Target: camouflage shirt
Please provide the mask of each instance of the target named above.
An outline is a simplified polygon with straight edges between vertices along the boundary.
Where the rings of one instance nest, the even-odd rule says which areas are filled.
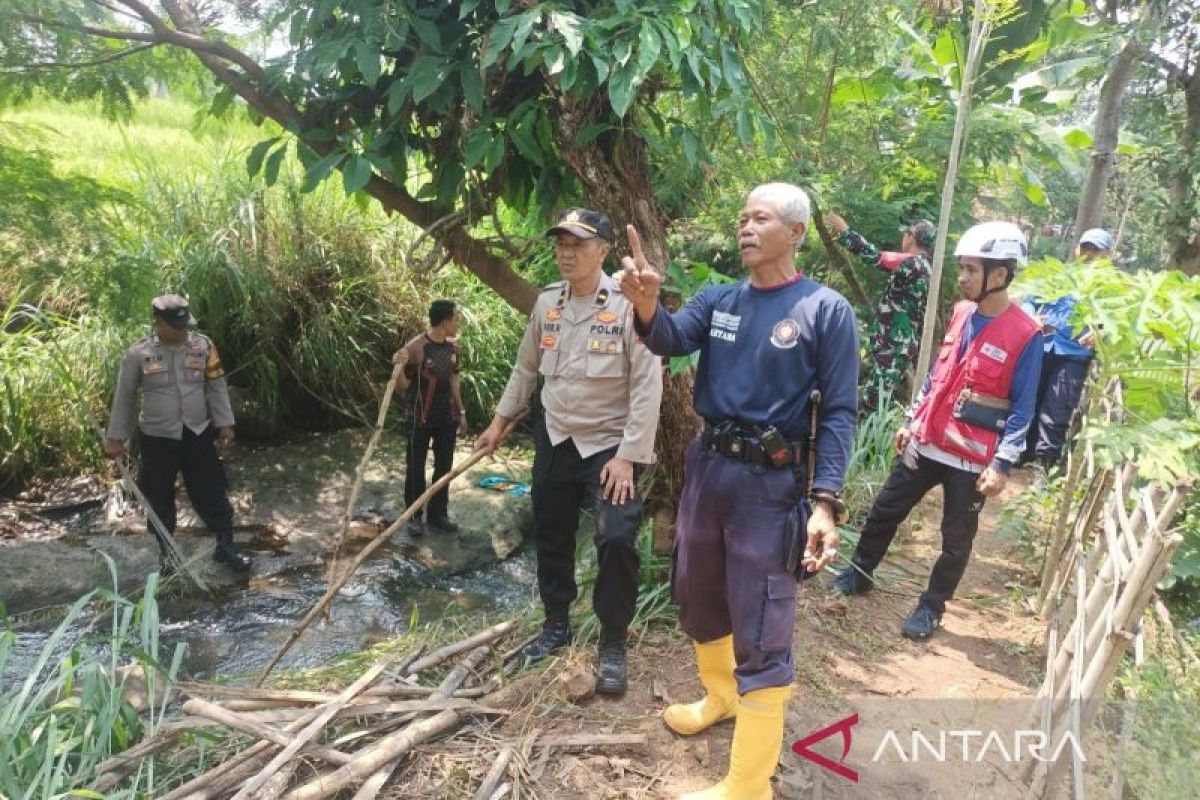
[[[883,251],[852,230],[846,230],[838,240],[863,262],[888,274],[887,285],[875,308],[875,315],[868,328],[868,356],[865,360],[868,370],[864,380],[864,397],[859,409],[866,414],[877,408],[881,394],[889,397],[902,382],[917,353],[931,269],[930,263],[924,255]]]

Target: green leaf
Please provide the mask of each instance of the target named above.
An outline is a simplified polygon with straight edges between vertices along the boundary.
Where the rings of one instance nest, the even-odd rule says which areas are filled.
[[[480,0],[461,0],[458,19],[463,20],[480,5]]]
[[[519,153],[527,159],[539,166],[545,166],[544,157],[537,144],[534,134],[534,125],[532,115],[527,115],[509,129],[509,137],[516,147]]]
[[[214,96],[211,101],[210,112],[214,117],[220,117],[225,113],[235,98],[235,94],[232,88],[228,87],[222,87]]]
[[[754,126],[748,107],[744,106],[737,111],[736,122],[738,138],[744,145],[748,145],[753,142],[754,134]]]
[[[511,43],[515,29],[516,17],[502,20],[491,28],[487,35],[487,45],[481,59],[481,66],[484,70],[495,64],[501,54]]]
[[[277,181],[278,176],[282,161],[286,154],[288,149],[287,145],[285,144],[278,148],[267,158],[264,171],[264,180],[267,187],[273,186]]]
[[[613,63],[618,67],[624,66],[628,62],[632,52],[632,42],[627,39],[622,39],[613,46],[612,51]]]
[[[364,187],[368,182],[372,174],[371,166],[368,159],[360,155],[353,155],[342,170],[344,188],[347,194],[351,195]]]
[[[579,132],[575,138],[575,142],[576,146],[582,147],[591,143],[603,133],[612,127],[609,123],[599,122],[587,126]]]
[[[77,788],[70,791],[67,797],[78,798],[84,798],[87,800],[105,800],[106,795],[90,789]]]
[[[405,81],[407,87],[411,92],[414,103],[419,103],[435,92],[446,78],[445,66],[441,59],[435,56],[424,55],[419,57],[413,62]]]
[[[459,74],[464,100],[469,108],[478,113],[483,111],[484,103],[484,88],[478,71],[473,64],[468,63],[460,67]]]
[[[678,72],[681,65],[681,51],[679,43],[674,33],[662,22],[656,21],[655,24],[657,28],[659,36],[666,46],[668,58],[672,71]]]
[[[505,151],[505,139],[501,136],[494,136],[484,162],[484,167],[488,172],[492,172],[502,163]]]
[[[599,55],[592,53],[588,53],[591,59],[597,74],[597,83],[602,85],[608,76],[610,71],[609,63]]]
[[[281,137],[277,136],[266,140],[258,142],[251,150],[247,157],[246,164],[247,172],[250,177],[254,177],[258,175],[261,169],[264,158],[272,146],[279,141]]]
[[[344,151],[336,151],[323,157],[311,165],[306,172],[305,179],[301,187],[302,193],[310,192],[328,177],[334,168],[344,159],[345,155]]]
[[[635,64],[631,62],[620,67],[613,73],[608,82],[608,94],[611,106],[618,117],[624,117],[635,95],[638,83]]]
[[[566,52],[560,47],[556,45],[545,49],[542,54],[547,73],[551,77],[557,75],[563,71],[566,64]]]
[[[418,15],[412,15],[408,20],[416,32],[421,43],[436,53],[441,53],[443,49],[440,31],[435,23]]]
[[[492,146],[494,138],[491,131],[481,126],[470,131],[466,137],[464,149],[464,165],[466,169],[472,169],[480,162],[489,151]]]
[[[516,28],[513,35],[512,46],[513,53],[519,55],[520,51],[523,49],[535,23],[541,19],[541,7],[535,7],[515,17],[516,23]]]
[[[644,76],[648,74],[654,66],[661,52],[661,40],[649,20],[644,20],[639,32],[638,51],[638,74]]]
[[[1093,140],[1090,134],[1085,130],[1078,128],[1074,128],[1064,134],[1062,138],[1065,144],[1075,148],[1083,150],[1090,149],[1093,145]]]
[[[565,44],[572,57],[577,57],[583,45],[583,35],[581,29],[583,20],[575,13],[560,11],[552,11],[549,16],[550,27],[559,33],[563,38]]]
[[[355,50],[357,65],[365,83],[369,86],[373,86],[380,76],[380,63],[379,54],[375,47],[366,42],[361,42],[356,45]]]

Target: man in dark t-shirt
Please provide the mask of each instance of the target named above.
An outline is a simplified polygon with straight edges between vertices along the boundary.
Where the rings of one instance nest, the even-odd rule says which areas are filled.
[[[425,470],[428,452],[431,445],[434,453],[434,482],[451,470],[457,436],[467,433],[467,421],[459,386],[459,350],[453,339],[459,331],[459,314],[452,300],[434,300],[429,309],[429,329],[411,340],[395,353],[394,360],[405,365],[397,385],[401,391],[411,388],[411,419],[407,455],[404,505],[409,506],[427,490]],[[443,487],[428,503],[428,525],[445,532],[454,532],[458,527],[448,516],[448,487]],[[407,531],[411,537],[421,535],[426,528],[420,511],[409,523]]]

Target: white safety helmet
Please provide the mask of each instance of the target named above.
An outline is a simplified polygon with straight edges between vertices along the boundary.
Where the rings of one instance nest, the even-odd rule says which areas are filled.
[[[1022,267],[1028,260],[1028,246],[1026,237],[1019,227],[1011,222],[993,221],[978,224],[967,230],[958,241],[954,252],[955,258],[964,256],[1000,260],[1014,260]]]

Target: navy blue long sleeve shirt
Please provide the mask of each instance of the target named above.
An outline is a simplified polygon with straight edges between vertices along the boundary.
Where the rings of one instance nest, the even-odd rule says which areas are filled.
[[[807,441],[809,425],[809,397],[814,387],[823,393],[818,429],[813,489],[840,492],[849,460],[856,424],[859,366],[857,326],[853,309],[842,295],[801,275],[793,280],[771,288],[754,288],[747,280],[705,289],[673,315],[660,306],[648,328],[637,321],[634,327],[652,352],[668,357],[700,351],[693,401],[696,412],[712,425],[730,419],[763,427],[774,426],[790,441]]]

